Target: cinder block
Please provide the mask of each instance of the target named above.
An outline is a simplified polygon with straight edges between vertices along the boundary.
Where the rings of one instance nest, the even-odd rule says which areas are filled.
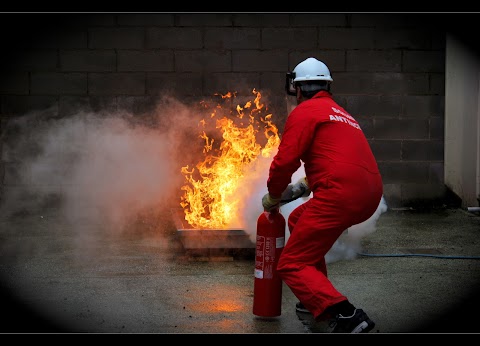
[[[259,80],[259,73],[211,73],[209,78],[205,80],[205,93],[212,95],[215,93],[237,92],[238,95],[246,95],[251,96],[254,88],[258,89],[260,85]]]
[[[444,140],[445,134],[444,130],[445,128],[445,121],[443,117],[439,116],[437,117],[431,117],[429,120],[430,132],[429,130],[430,139],[435,139]]]
[[[435,95],[407,95],[403,97],[404,101],[404,107],[403,116],[410,117],[421,118],[425,118],[435,116],[444,116],[444,111],[445,99],[443,96]]]
[[[345,98],[346,102],[344,106],[352,116],[357,117],[361,116],[364,117],[373,117],[378,115],[377,110],[378,110],[378,106],[382,99],[380,96],[374,95],[346,95]],[[335,80],[335,88],[332,86],[333,91],[335,96],[336,92],[337,83]],[[396,114],[392,114],[389,116],[393,116]]]
[[[89,29],[89,48],[98,49],[108,49],[112,48],[131,49],[143,49],[145,46],[145,28],[122,28],[116,27],[114,28],[97,28]]]
[[[0,58],[1,64],[0,69],[4,71],[56,71],[58,63],[57,50],[44,49],[32,50],[18,49],[20,50],[3,50]]]
[[[80,94],[87,94],[87,73],[43,73],[39,72],[31,74],[31,94],[44,95],[51,94],[55,95]]]
[[[424,73],[408,73],[386,72],[376,72],[376,71],[371,74],[371,78],[373,79],[376,90],[381,90],[383,94],[395,94],[399,95],[412,94],[419,94],[423,95],[431,93],[430,88],[430,82],[429,75]]]
[[[2,77],[0,80],[0,94],[29,94],[29,83],[28,72],[6,72],[2,73]]]
[[[375,45],[373,39],[375,30],[372,28],[329,28],[319,28],[318,48],[321,49],[374,49]]]
[[[203,75],[197,72],[193,73],[185,72],[187,73],[179,73],[167,72],[159,73],[153,72],[155,73],[148,73],[146,83],[146,93],[149,95],[159,95],[157,94],[166,95],[176,95],[182,99],[186,94],[190,96],[195,95],[199,96],[203,94],[203,86],[202,88]]]
[[[441,73],[445,72],[445,49],[440,50],[432,51],[410,51],[406,50],[403,54],[403,61],[402,63],[404,72],[426,72]]]
[[[445,74],[443,73],[429,73],[430,86],[429,93],[438,95],[443,96],[445,95]]]
[[[383,51],[373,50],[348,50],[346,53],[346,71],[361,72],[400,72],[402,67],[402,52],[398,50],[387,50]]]
[[[116,67],[116,54],[114,50],[67,50],[63,51],[60,51],[60,67],[63,72],[92,72],[115,71]]]
[[[88,75],[89,95],[145,95],[145,73],[141,72],[134,73],[126,72],[124,73],[92,73]]]
[[[263,72],[267,71],[274,72],[287,72],[286,69],[288,66],[288,50],[237,50],[232,52],[232,70],[235,72]]]
[[[150,96],[118,96],[117,98],[118,110],[125,111],[132,114],[137,115],[153,113],[155,109],[156,103],[156,97],[148,95]]]
[[[260,81],[258,85],[259,85],[260,90],[269,90],[273,93],[279,95],[286,95],[285,88],[285,75],[287,70],[284,72],[271,72],[259,73],[259,77]],[[252,83],[254,83],[255,79],[252,79]],[[293,98],[292,100],[294,103],[295,101]]]
[[[88,48],[87,37],[87,29],[77,28],[79,29],[73,29],[62,23],[62,25],[51,29],[47,31],[32,32],[32,47],[39,49],[47,49],[45,48],[54,49],[84,49]]]
[[[59,99],[59,115],[62,116],[73,115],[78,114],[83,112],[88,113],[104,113],[102,112],[110,113],[116,111],[117,107],[117,101],[115,96],[61,96]]]
[[[170,72],[174,71],[174,54],[172,51],[156,50],[120,50],[117,52],[118,56],[118,72],[127,71],[163,71]]]
[[[445,169],[445,165],[443,160],[440,162],[431,162],[429,165],[429,180],[431,183],[438,184],[436,183],[444,184],[445,182],[444,175]]]
[[[402,154],[402,159],[410,161],[443,161],[444,157],[444,140],[402,140],[402,146],[401,150]]]
[[[178,72],[232,72],[231,51],[216,51],[194,50],[182,50],[175,52],[175,70]]]
[[[384,183],[411,183],[424,184],[429,182],[429,162],[414,162],[398,161],[394,162],[390,161],[379,161],[378,164],[382,177]]]
[[[373,153],[377,161],[400,161],[401,157],[401,140],[370,140],[369,142]]]
[[[376,139],[396,139],[400,140],[405,139],[429,139],[429,130],[428,119],[415,119],[411,118],[407,119],[389,118],[375,118],[375,129],[374,131]]]
[[[398,28],[390,28],[382,30],[376,30],[374,36],[375,48],[382,50],[395,50],[406,49],[410,50],[414,49],[423,50],[427,50],[431,48],[432,44],[432,32],[426,28],[423,30],[402,27]]]
[[[210,49],[261,49],[261,29],[257,28],[225,28],[205,28],[205,48]]]
[[[170,27],[162,28],[154,27],[146,29],[146,47],[149,48],[176,49],[188,50],[193,49],[199,49],[203,48],[203,37],[201,28],[185,27]]]
[[[2,114],[7,115],[24,115],[30,112],[35,111],[46,111],[54,116],[58,114],[58,105],[56,96],[37,96],[27,95],[23,96],[13,95],[8,95],[6,96],[2,96],[1,103],[2,101],[1,108]]]
[[[271,28],[267,27],[262,29],[261,42],[262,49],[283,49],[287,47],[293,50],[298,49],[317,49],[318,32],[316,28],[288,28],[284,27],[276,28]]]
[[[99,28],[89,29],[89,39],[88,47],[95,49],[123,48],[124,49],[141,49],[145,47],[145,28],[120,28],[116,27],[114,28]]]
[[[352,94],[357,95],[360,93],[363,95],[371,95],[377,93],[378,91],[375,87],[373,79],[370,72],[338,72],[331,76],[334,80],[331,88],[332,92],[336,95],[341,94]]]

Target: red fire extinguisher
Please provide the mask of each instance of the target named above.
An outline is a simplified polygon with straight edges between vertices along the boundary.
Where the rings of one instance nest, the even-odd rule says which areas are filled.
[[[281,315],[282,290],[282,282],[276,270],[277,264],[285,243],[285,228],[286,224],[284,216],[280,212],[278,208],[270,212],[263,212],[259,217],[257,221],[256,250],[254,289],[253,314],[260,317],[275,317]]]

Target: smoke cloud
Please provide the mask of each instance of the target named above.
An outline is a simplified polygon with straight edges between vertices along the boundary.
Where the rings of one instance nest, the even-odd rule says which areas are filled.
[[[266,185],[269,167],[272,159],[263,157],[254,162],[254,166],[246,180],[245,187],[252,186],[252,191],[247,188],[242,188],[243,193],[242,200],[245,202],[243,208],[239,214],[242,215],[241,226],[249,235],[252,242],[256,242],[256,225],[258,217],[263,210],[261,200],[264,194],[268,192]],[[362,250],[361,243],[362,238],[376,230],[376,224],[381,214],[387,211],[388,208],[383,196],[375,212],[369,219],[346,230],[334,244],[326,256],[326,262],[330,263],[342,260],[348,260],[355,259]],[[282,206],[280,210],[286,221],[292,211],[301,204],[307,201],[311,197],[300,198]],[[292,183],[305,176],[303,164],[292,176]],[[287,242],[289,235],[288,226],[286,226],[285,235]]]
[[[152,231],[163,234],[172,230],[170,209],[180,207],[180,187],[184,182],[180,170],[181,166],[188,164],[202,148],[202,143],[196,140],[198,123],[203,115],[171,98],[165,98],[159,102],[155,112],[144,117],[137,117],[125,111],[98,113],[80,111],[74,115],[62,118],[53,116],[53,111],[36,112],[10,119],[4,126],[2,151],[6,169],[5,182],[2,192],[1,209],[2,217],[14,217],[37,214],[42,217],[49,215],[56,218],[57,222],[65,222],[76,237],[78,247],[85,249],[88,229],[115,235],[130,231],[140,218],[151,226]],[[135,227],[136,232],[148,230],[144,224],[143,228]]]
[[[125,111],[95,113],[86,111],[78,111],[76,115],[65,117],[55,117],[51,111],[37,112],[9,119],[3,130],[3,160],[7,165],[1,205],[2,217],[13,217],[24,214],[54,215],[69,224],[69,229],[77,235],[78,245],[86,246],[85,225],[93,225],[103,232],[110,234],[120,234],[130,229],[140,218],[152,226],[151,231],[163,235],[174,230],[171,211],[175,208],[180,208],[181,186],[186,183],[181,173],[181,167],[198,163],[202,158],[204,142],[200,137],[199,122],[206,117],[200,108],[189,107],[170,97],[166,97],[159,101],[155,111],[147,116],[137,117]],[[266,192],[266,182],[271,158],[259,157],[249,168],[238,194],[241,201],[237,218],[230,227],[242,227],[255,243],[256,221],[262,211],[261,198]],[[360,241],[363,236],[374,231],[377,218],[387,209],[383,199],[378,209],[371,219],[346,231],[329,252],[327,262],[345,258],[353,258],[360,249]],[[282,212],[287,219],[292,210],[305,199],[299,199],[282,207]],[[303,175],[303,166],[291,179],[295,181]],[[135,228],[137,232],[146,230]]]

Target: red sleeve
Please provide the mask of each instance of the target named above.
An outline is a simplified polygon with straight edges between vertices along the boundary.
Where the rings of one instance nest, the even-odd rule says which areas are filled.
[[[301,158],[304,153],[309,147],[315,132],[316,124],[313,118],[308,116],[309,113],[307,107],[297,106],[287,118],[284,130],[277,154],[274,157],[270,166],[269,175],[267,182],[267,187],[269,192],[272,196],[277,197],[281,195],[291,181],[292,174],[297,171],[301,164]]]

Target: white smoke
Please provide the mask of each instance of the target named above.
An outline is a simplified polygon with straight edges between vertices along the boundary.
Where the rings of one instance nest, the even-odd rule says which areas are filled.
[[[326,262],[329,263],[345,259],[355,259],[362,250],[361,241],[363,237],[372,233],[376,230],[376,224],[381,214],[387,211],[388,207],[383,195],[375,212],[370,218],[363,222],[352,226],[346,230],[344,232],[335,243],[326,256]]]
[[[253,186],[254,190],[243,188],[239,190],[243,190],[245,195],[243,199],[245,202],[243,210],[239,214],[243,216],[243,228],[249,235],[252,242],[256,242],[256,223],[258,218],[263,211],[261,200],[264,194],[268,193],[266,185],[270,163],[273,158],[261,158],[255,162],[255,166],[247,178],[246,186]],[[381,214],[387,211],[387,205],[383,196],[374,214],[367,220],[348,229],[339,237],[325,257],[326,262],[330,263],[342,260],[348,260],[356,258],[361,250],[361,242],[362,238],[376,230],[376,223]],[[300,198],[282,206],[280,210],[287,221],[291,212],[299,205],[307,201],[311,197]],[[291,182],[295,182],[306,175],[303,164],[292,176]],[[286,242],[289,237],[288,225],[286,225],[285,230]]]
[[[69,224],[69,229],[77,235],[77,244],[82,251],[87,247],[86,225],[95,225],[104,232],[121,233],[131,228],[140,217],[149,224],[160,235],[173,228],[171,209],[180,207],[181,186],[186,183],[180,171],[182,166],[199,163],[204,143],[200,136],[198,125],[205,115],[167,96],[144,122],[127,112],[99,113],[80,111],[75,115],[63,118],[53,117],[50,111],[32,113],[9,120],[4,130],[3,159],[8,167],[2,194],[1,212],[3,216],[18,215],[24,213],[45,215],[52,211]],[[261,203],[262,196],[267,192],[266,185],[271,158],[259,157],[251,166],[238,193],[241,202],[235,227],[240,225],[255,243],[257,219],[263,211]],[[369,220],[346,231],[327,255],[327,262],[345,258],[353,258],[360,249],[360,241],[363,236],[374,231],[377,218],[387,209],[383,199],[377,211]],[[307,199],[301,198],[282,207],[281,210],[286,219],[292,210]],[[303,166],[291,178],[295,181],[304,175]],[[286,229],[287,242],[289,233]]]
[[[170,208],[180,208],[181,186],[184,182],[180,170],[202,148],[203,142],[191,140],[198,134],[197,124],[203,117],[177,101],[168,98],[160,102],[157,110],[142,121],[128,112],[98,113],[80,111],[74,115],[62,118],[52,116],[53,111],[35,112],[9,119],[4,129],[3,158],[7,166],[4,186],[2,190],[1,211],[2,217],[28,214],[56,218],[56,223],[65,222],[76,237],[76,245],[82,252],[88,245],[88,232],[119,234],[128,231],[147,231],[145,224],[133,230],[140,218],[148,223],[149,229],[161,235],[172,227]]]

